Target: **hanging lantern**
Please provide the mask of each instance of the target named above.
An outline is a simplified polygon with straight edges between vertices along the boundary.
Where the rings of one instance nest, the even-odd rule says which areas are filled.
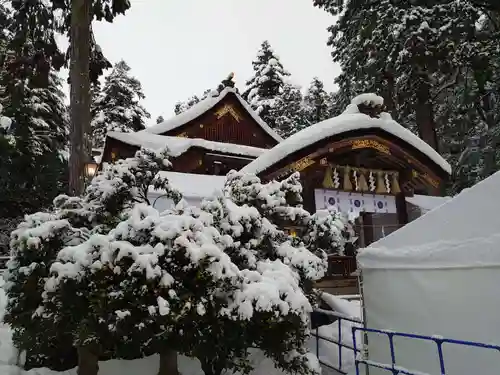
[[[334,188],[334,183],[332,177],[332,170],[330,166],[329,165],[326,169],[322,185],[324,187],[322,188],[330,189]]]
[[[344,170],[344,174],[343,189],[346,191],[352,191],[352,185],[350,179],[350,167],[345,167]]]
[[[385,183],[383,173],[382,171],[377,171],[377,184],[376,193],[379,194],[384,194],[386,191]]]
[[[359,170],[359,174],[360,174],[358,179],[359,185],[359,187],[362,192],[366,192],[370,190],[369,189],[366,179],[365,175],[366,171],[364,170]]]
[[[392,174],[392,192],[393,194],[397,194],[401,193],[401,191],[399,183],[399,174],[396,172]]]

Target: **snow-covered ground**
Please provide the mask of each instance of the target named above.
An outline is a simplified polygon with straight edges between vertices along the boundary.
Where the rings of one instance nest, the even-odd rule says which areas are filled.
[[[62,372],[58,372],[47,369],[34,369],[26,372],[15,365],[17,357],[16,352],[12,345],[11,332],[7,325],[0,323],[0,375],[76,375],[76,369]],[[129,361],[121,360],[112,360],[100,363],[100,375],[135,375],[139,373],[143,375],[157,375],[159,360],[157,355],[142,359]],[[342,314],[358,318],[361,316],[360,305],[358,301],[349,302],[324,293],[324,300],[334,309]],[[276,369],[270,360],[265,357],[261,352],[255,351],[251,356],[256,368],[250,375],[284,375],[282,371]],[[325,340],[319,340],[319,357],[321,361],[334,367],[338,367],[338,346]],[[179,367],[182,375],[203,375],[199,362],[193,359],[181,356],[179,360]],[[319,335],[338,341],[338,321],[330,325],[318,328]],[[354,323],[343,321],[341,323],[342,337],[342,343],[353,346],[351,328]],[[345,371],[353,365],[354,361],[353,350],[342,348],[342,369]],[[7,300],[3,288],[3,279],[0,274],[0,322],[3,318],[4,311]],[[312,351],[316,353],[316,339],[312,337],[309,344]]]

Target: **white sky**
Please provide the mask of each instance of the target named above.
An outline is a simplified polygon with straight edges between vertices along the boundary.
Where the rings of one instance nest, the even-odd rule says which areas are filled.
[[[326,45],[328,37],[327,27],[336,21],[332,16],[313,6],[313,0],[131,0],[132,6],[125,16],[120,16],[113,24],[99,23],[94,25],[95,37],[106,57],[113,63],[123,58],[132,69],[131,73],[141,81],[146,98],[143,104],[152,116],[151,121],[161,114],[166,118],[172,117],[174,104],[194,94],[200,94],[206,89],[216,87],[230,72],[234,72],[237,86],[242,89],[246,80],[252,76],[252,62],[262,41],[267,39],[280,58],[284,66],[292,75],[292,81],[306,87],[315,75],[322,79],[327,90],[331,91],[334,87],[333,80],[340,70],[331,60],[331,48]]]

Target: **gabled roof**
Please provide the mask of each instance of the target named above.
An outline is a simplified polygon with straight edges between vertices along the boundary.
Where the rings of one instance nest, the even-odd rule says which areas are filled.
[[[196,104],[187,110],[176,116],[170,119],[148,127],[144,130],[140,131],[139,133],[145,132],[155,134],[162,134],[180,127],[197,118],[212,108],[224,99],[228,95],[234,95],[245,109],[262,129],[275,140],[280,143],[284,139],[281,137],[264,122],[242,97],[237,92],[234,88],[227,87],[215,97],[210,96]]]
[[[261,155],[268,150],[249,146],[209,141],[195,138],[188,138],[165,136],[143,132],[132,133],[112,132],[108,132],[107,136],[132,146],[143,147],[156,150],[168,147],[173,157],[179,156],[193,147],[197,147],[212,151],[226,154],[239,155],[255,158]]]
[[[411,268],[420,267],[425,268],[446,267],[481,266],[495,264],[500,265],[500,228],[498,222],[498,212],[500,212],[500,200],[496,198],[500,187],[500,171],[493,175],[470,188],[465,190],[447,202],[378,241],[361,251],[358,260],[363,267],[372,268]]]
[[[410,131],[394,121],[388,113],[383,113],[380,118],[373,118],[367,115],[360,113],[354,113],[347,110],[343,114],[308,127],[291,136],[271,149],[266,153],[249,164],[242,169],[243,172],[258,174],[265,171],[288,156],[316,143],[340,134],[362,129],[379,129],[396,137],[425,155],[448,174],[451,174],[451,168],[448,162],[425,142]]]

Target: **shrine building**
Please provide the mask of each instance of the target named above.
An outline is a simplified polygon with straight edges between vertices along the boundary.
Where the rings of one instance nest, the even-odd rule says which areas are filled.
[[[101,162],[131,157],[142,147],[157,149],[168,147],[171,152],[172,171],[164,172],[174,187],[181,191],[188,202],[196,204],[223,187],[226,174],[233,169],[255,174],[265,181],[284,178],[295,172],[300,172],[304,191],[304,208],[311,212],[327,208],[349,213],[356,221],[359,245],[363,247],[385,236],[449,199],[441,196],[444,184],[451,172],[450,165],[433,149],[417,136],[393,120],[383,109],[382,99],[369,93],[356,97],[343,114],[310,126],[284,140],[257,115],[234,88],[226,87],[216,96],[211,96],[171,119],[134,133],[108,132]],[[355,257],[331,257],[330,276],[350,279],[356,267]],[[160,192],[150,191],[152,204],[159,209],[167,208],[169,203]]]

